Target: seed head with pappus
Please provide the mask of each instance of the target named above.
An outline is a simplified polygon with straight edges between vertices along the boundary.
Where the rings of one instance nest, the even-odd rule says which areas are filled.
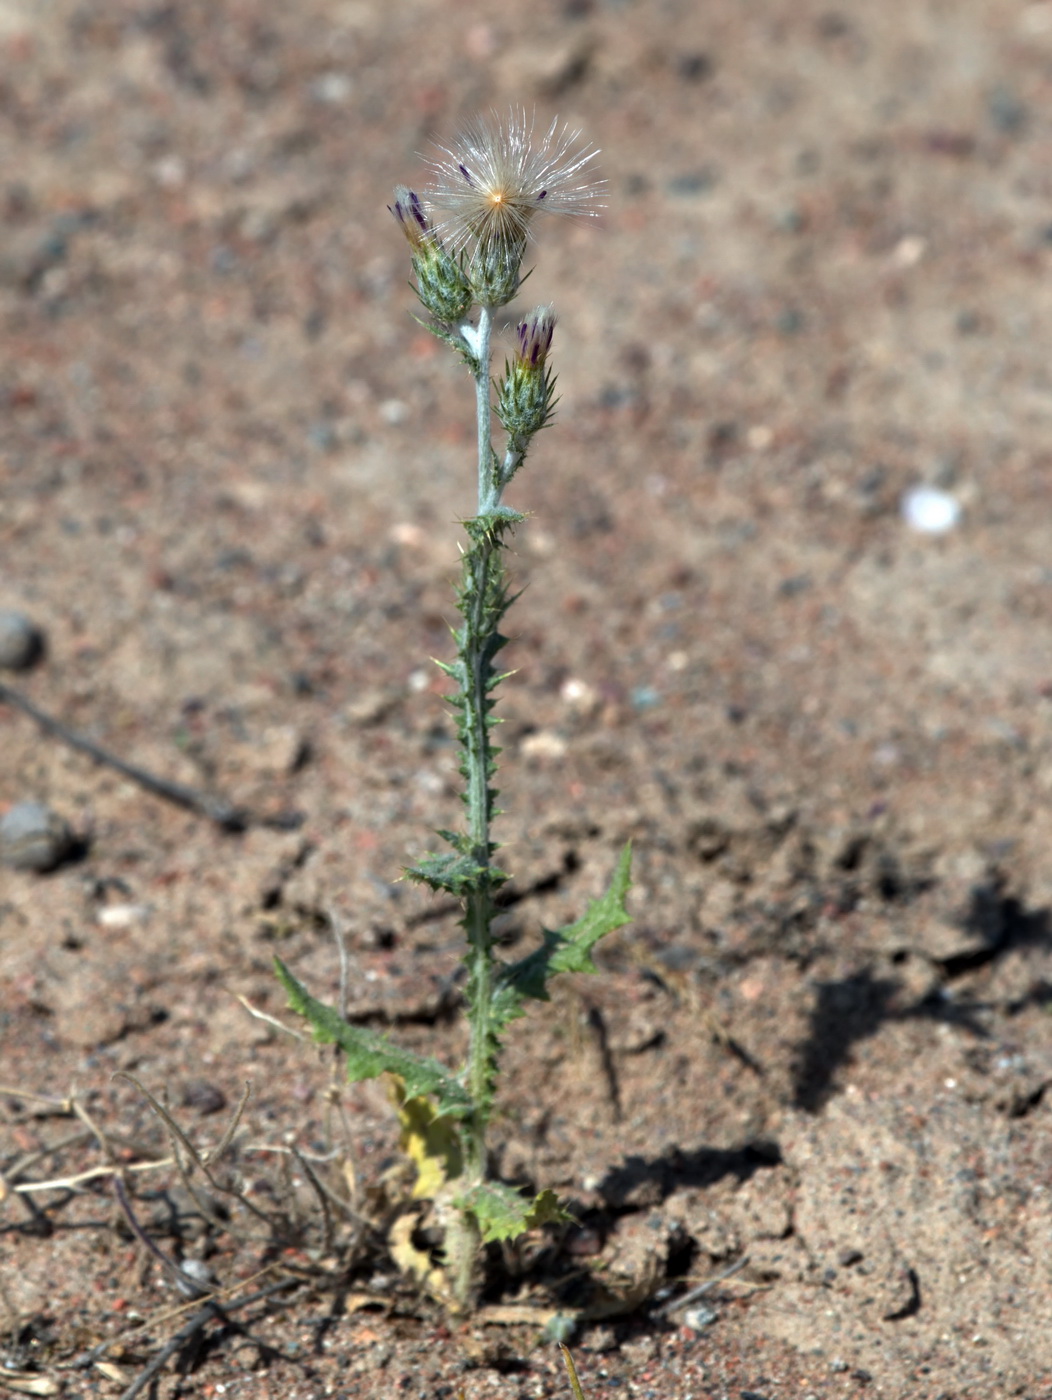
[[[555,120],[542,135],[535,134],[534,121],[522,110],[501,117],[477,118],[467,125],[451,146],[438,148],[439,154],[432,162],[433,180],[426,193],[439,237],[453,252],[465,254],[469,277],[484,303],[492,295],[491,305],[505,305],[517,288],[519,271],[535,215],[543,212],[572,217],[595,217],[601,208],[606,183],[594,177],[591,168],[599,151],[581,142],[580,134]]]

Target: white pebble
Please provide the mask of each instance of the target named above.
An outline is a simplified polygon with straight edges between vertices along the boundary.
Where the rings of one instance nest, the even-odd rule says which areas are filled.
[[[572,710],[585,715],[593,713],[600,705],[600,697],[597,690],[585,680],[569,678],[563,682],[560,691],[560,696],[565,705]]]
[[[98,911],[97,918],[98,923],[103,927],[114,929],[121,929],[128,928],[145,921],[148,916],[149,911],[145,905],[129,903],[123,903],[106,906]]]
[[[528,760],[558,760],[565,756],[568,748],[566,740],[551,730],[542,730],[526,736],[521,742],[520,751],[523,757]]]
[[[684,1311],[682,1317],[683,1325],[696,1332],[702,1331],[718,1320],[719,1314],[716,1308],[703,1303],[689,1308]]]
[[[213,1272],[205,1261],[194,1258],[183,1259],[179,1269],[184,1278],[178,1280],[179,1291],[190,1297],[194,1297],[213,1288],[217,1281]]]
[[[958,500],[947,492],[932,487],[917,487],[906,492],[901,501],[901,514],[907,525],[917,532],[928,534],[943,534],[954,528],[960,522],[961,506]]]

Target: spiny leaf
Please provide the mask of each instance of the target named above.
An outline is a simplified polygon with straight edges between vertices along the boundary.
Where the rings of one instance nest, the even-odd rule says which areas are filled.
[[[410,878],[429,885],[433,890],[443,890],[459,898],[478,887],[484,879],[492,889],[507,881],[508,875],[494,867],[480,864],[470,854],[429,854],[414,866],[405,868],[405,874]]]
[[[458,1208],[470,1211],[477,1219],[484,1243],[496,1240],[514,1239],[528,1230],[547,1223],[562,1221],[570,1218],[554,1192],[546,1189],[531,1201],[516,1189],[497,1182],[482,1182],[456,1198],[454,1203]]]
[[[430,1099],[421,1097],[406,1098],[400,1093],[401,1101],[398,1112],[401,1129],[400,1146],[417,1168],[417,1178],[413,1192],[414,1197],[433,1199],[446,1182],[460,1176],[463,1170],[463,1153],[459,1129],[456,1123],[449,1115],[438,1112]]]
[[[593,901],[580,919],[558,931],[545,930],[543,946],[514,963],[505,965],[498,973],[493,1001],[494,1031],[498,1032],[510,1021],[523,1014],[524,999],[548,1000],[547,984],[551,977],[560,972],[595,972],[596,968],[590,951],[603,936],[631,920],[624,903],[631,884],[631,844],[627,843],[622,851],[609,888],[604,895]]]
[[[442,1063],[432,1058],[420,1056],[393,1043],[389,1038],[370,1029],[351,1025],[334,1009],[314,999],[289,971],[279,957],[274,959],[277,975],[289,996],[289,1007],[310,1022],[316,1042],[337,1044],[344,1053],[349,1082],[375,1078],[385,1073],[395,1074],[403,1082],[406,1096],[433,1095],[440,1112],[456,1117],[468,1117],[473,1111],[473,1105],[465,1088]]]
[[[464,855],[469,853],[471,848],[470,838],[466,833],[458,832],[443,828],[436,829],[436,834],[446,841],[460,854]]]
[[[625,900],[631,885],[631,842],[623,848],[608,891],[598,899],[592,901],[582,917],[558,932],[560,943],[551,963],[551,972],[593,972],[597,970],[589,955],[592,948],[603,936],[630,922],[631,918],[625,906]]]

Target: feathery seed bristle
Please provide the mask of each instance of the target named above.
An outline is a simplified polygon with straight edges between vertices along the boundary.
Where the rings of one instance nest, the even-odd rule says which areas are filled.
[[[520,257],[534,215],[540,211],[569,216],[593,216],[598,213],[606,185],[587,170],[598,154],[596,148],[580,145],[580,134],[554,122],[541,137],[534,136],[534,120],[519,110],[504,117],[478,118],[466,126],[452,147],[441,147],[432,165],[434,179],[426,198],[436,214],[435,229],[452,250],[471,248],[485,256],[500,255],[503,250]]]

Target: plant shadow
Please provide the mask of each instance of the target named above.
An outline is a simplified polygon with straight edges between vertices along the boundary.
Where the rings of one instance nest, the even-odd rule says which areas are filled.
[[[709,1187],[730,1175],[743,1184],[759,1171],[778,1165],[782,1161],[780,1149],[774,1141],[758,1139],[730,1149],[702,1147],[687,1151],[673,1145],[661,1155],[649,1158],[633,1153],[617,1166],[609,1169],[597,1187],[597,1192],[609,1208],[615,1211],[660,1204],[677,1190],[686,1187]]]
[[[852,1049],[889,1022],[921,1019],[959,1026],[981,1040],[989,1036],[979,1014],[988,1008],[986,1003],[953,995],[952,981],[997,961],[1011,950],[1052,947],[1052,916],[1047,908],[1029,911],[1015,898],[1004,896],[998,888],[986,886],[973,890],[968,909],[960,922],[963,929],[980,935],[981,940],[975,949],[934,961],[943,978],[939,987],[906,1006],[895,1006],[903,984],[894,977],[877,977],[867,968],[848,977],[816,983],[808,1035],[798,1052],[793,1075],[793,1105],[808,1112],[818,1112],[835,1092],[836,1072],[850,1061]],[[1005,1007],[1009,1014],[1016,1014],[1030,1004],[1043,1004],[1050,998],[1047,983],[1038,982],[1030,993]]]

